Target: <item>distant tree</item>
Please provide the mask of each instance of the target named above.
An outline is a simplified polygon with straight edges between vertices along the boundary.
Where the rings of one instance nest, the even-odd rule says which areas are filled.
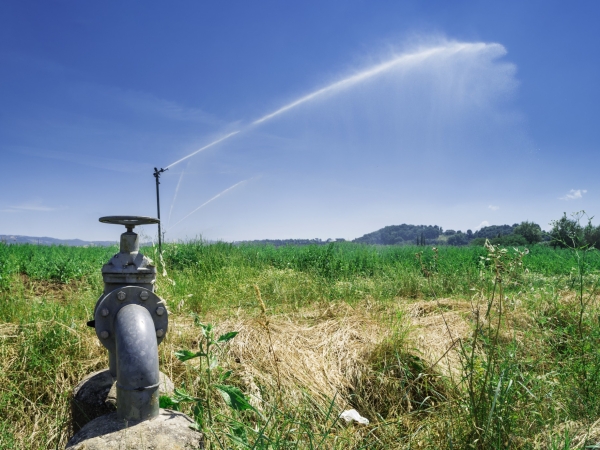
[[[551,238],[551,242],[554,247],[571,248],[580,247],[584,242],[584,235],[583,230],[577,218],[571,219],[567,217],[565,212],[559,220],[551,221],[552,229],[550,232]]]
[[[473,237],[473,233],[471,229],[468,229],[466,233],[468,239],[471,240]]]
[[[483,227],[474,233],[473,234],[473,238],[485,238],[490,239],[505,235],[512,234],[516,224],[512,226],[510,225],[494,225]]]
[[[447,242],[448,245],[458,246],[462,246],[466,245],[470,242],[469,241],[466,235],[461,232],[457,232],[457,233],[448,237]]]
[[[584,239],[587,245],[600,249],[600,226],[594,227],[591,223],[591,219],[589,219],[587,224],[583,231]]]
[[[413,225],[403,224],[401,225],[387,226],[381,229],[363,236],[354,240],[356,242],[369,244],[390,245],[396,245],[404,243],[416,243],[418,246],[421,242],[423,236],[423,242],[434,240],[438,238],[442,233],[441,227],[437,226]]]
[[[443,233],[443,235],[448,236],[450,236],[456,234],[456,231],[451,229],[447,230]]]
[[[486,240],[486,238],[474,238],[474,239],[470,241],[469,245],[476,246],[482,246],[485,244]]]
[[[529,244],[526,238],[521,235],[517,234],[510,234],[491,239],[490,243],[494,245],[511,246],[524,246]]]
[[[519,235],[525,238],[528,244],[535,244],[543,240],[543,234],[540,226],[533,222],[523,221],[519,225],[515,227],[513,232],[515,235]]]
[[[567,218],[566,212],[561,219],[551,222],[553,226],[550,233],[551,239],[551,245],[555,246],[571,248],[581,247],[600,248],[600,226],[594,227],[590,221],[594,218],[587,216],[584,210],[576,213],[572,214],[572,218]],[[581,219],[587,219],[587,224],[584,228],[581,224]]]

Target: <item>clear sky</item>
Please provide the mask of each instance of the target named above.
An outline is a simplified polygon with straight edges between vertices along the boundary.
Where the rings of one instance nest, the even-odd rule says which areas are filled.
[[[600,113],[600,1],[303,1],[202,2],[196,1],[35,1],[8,0],[0,2],[0,234],[115,240],[122,230],[97,222],[104,215],[157,215],[153,169],[170,167],[161,178],[161,213],[168,240],[202,237],[226,240],[274,238],[354,238],[382,227],[402,223],[439,225],[446,229],[474,230],[484,224],[501,224],[532,220],[547,229],[550,221],[577,210],[600,215]],[[154,226],[142,230],[149,237],[157,235]]]

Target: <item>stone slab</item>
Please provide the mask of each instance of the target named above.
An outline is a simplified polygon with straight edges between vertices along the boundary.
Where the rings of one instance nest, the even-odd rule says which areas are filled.
[[[109,369],[105,369],[89,374],[75,387],[71,401],[72,425],[73,433],[77,433],[82,427],[90,421],[105,414],[116,411],[116,381],[110,374]],[[160,372],[159,377],[160,382],[159,391],[160,395],[172,395],[174,391],[174,386],[172,381],[164,373]]]
[[[182,413],[174,411],[161,409],[159,416],[151,420],[135,423],[129,423],[118,418],[116,412],[96,418],[87,424],[74,436],[67,443],[66,450],[182,450],[195,450],[204,448],[203,434],[189,427],[194,424],[192,419]]]

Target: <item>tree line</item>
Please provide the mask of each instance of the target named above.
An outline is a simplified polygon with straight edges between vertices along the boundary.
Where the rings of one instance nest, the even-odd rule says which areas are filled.
[[[559,219],[551,222],[552,227],[549,232],[543,231],[540,225],[531,221],[525,221],[511,225],[494,225],[486,226],[474,232],[470,229],[465,232],[449,229],[444,231],[439,225],[413,225],[407,224],[387,226],[381,229],[356,239],[352,242],[379,245],[451,245],[455,246],[474,245],[483,245],[487,239],[490,243],[508,246],[521,246],[541,244],[556,247],[579,247],[600,248],[600,226],[594,226],[591,218],[582,211],[568,217],[566,213]]]

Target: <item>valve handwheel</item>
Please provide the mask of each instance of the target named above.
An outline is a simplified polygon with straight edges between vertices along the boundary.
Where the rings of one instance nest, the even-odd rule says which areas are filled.
[[[127,229],[128,232],[131,232],[135,226],[152,224],[156,224],[160,222],[159,219],[143,216],[107,216],[99,218],[99,221],[103,223],[112,224],[124,225]]]

